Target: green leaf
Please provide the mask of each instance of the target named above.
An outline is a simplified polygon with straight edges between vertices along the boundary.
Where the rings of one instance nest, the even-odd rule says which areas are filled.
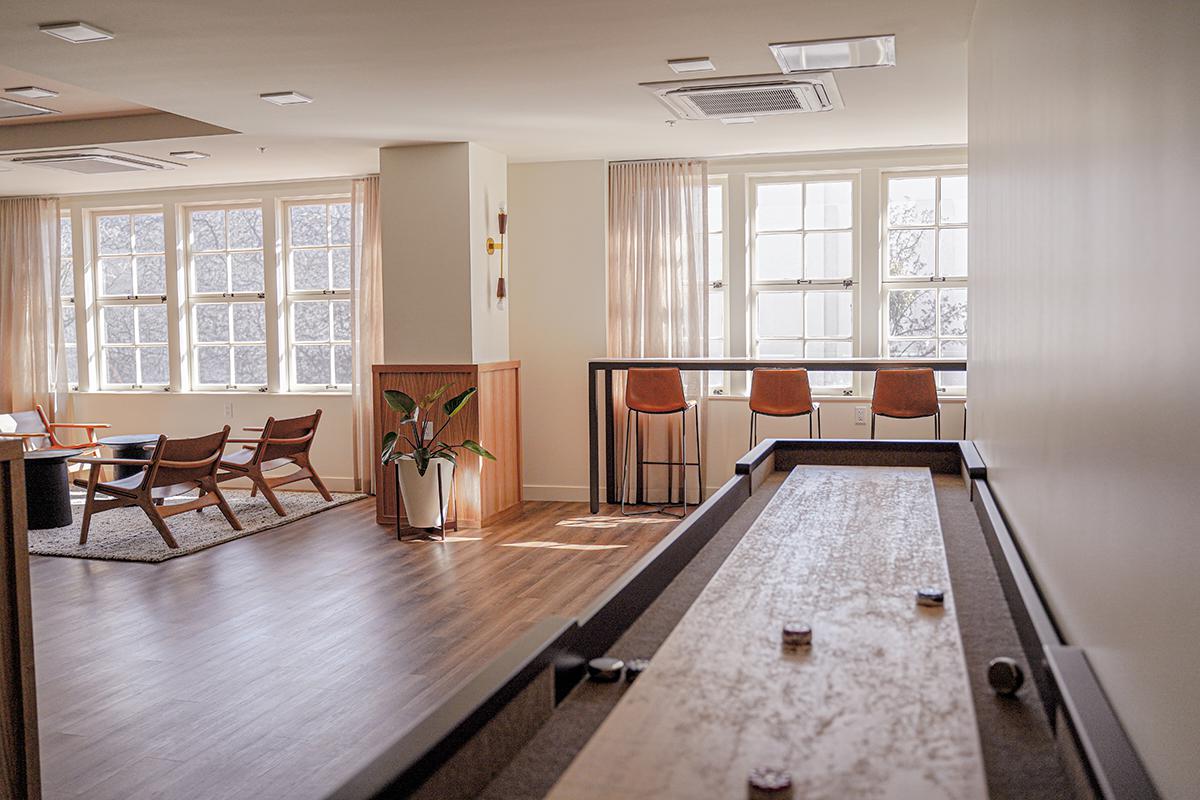
[[[424,397],[420,404],[420,408],[429,408],[444,394],[451,384],[447,383]]]
[[[407,421],[415,417],[415,413],[418,407],[414,400],[404,392],[397,390],[384,390],[384,397],[385,401],[391,409],[404,415],[402,421]]]
[[[472,452],[484,458],[495,461],[496,457],[480,445],[480,444],[473,440],[468,439],[463,442],[462,446]]]
[[[443,406],[443,410],[448,420],[453,417],[464,408],[477,391],[476,387],[470,387],[463,392],[447,401]]]
[[[386,465],[390,460],[397,442],[398,436],[396,432],[390,432],[384,435],[382,442],[382,447],[381,462]]]

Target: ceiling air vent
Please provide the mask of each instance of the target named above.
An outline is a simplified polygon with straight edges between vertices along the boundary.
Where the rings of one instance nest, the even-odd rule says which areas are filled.
[[[701,79],[641,84],[681,119],[716,119],[816,112],[844,108],[832,72],[795,75],[767,75]]]
[[[85,174],[96,174],[158,171],[186,166],[174,162],[100,148],[87,148],[67,150],[17,153],[3,156],[5,160],[15,164],[38,166]]]
[[[43,116],[57,114],[57,111],[5,98],[0,98],[0,120]]]

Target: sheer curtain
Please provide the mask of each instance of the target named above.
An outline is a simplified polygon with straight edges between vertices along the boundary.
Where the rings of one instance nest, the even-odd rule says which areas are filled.
[[[66,367],[60,320],[59,283],[59,206],[56,198],[0,198],[0,343],[0,411],[27,410],[40,403],[51,417],[60,409],[66,386]]]
[[[707,191],[707,162],[698,160],[668,160],[611,164],[609,170],[608,238],[608,356],[613,357],[699,357],[707,355],[707,239],[705,235]],[[658,420],[644,431],[648,458],[656,459],[665,454],[678,461],[678,417],[668,423]],[[614,382],[618,459],[623,452],[624,378],[618,373]],[[684,373],[687,395],[704,405],[707,384],[707,373]],[[666,482],[663,468],[647,470],[648,489],[660,496]]]
[[[352,283],[353,354],[352,417],[356,482],[360,491],[374,494],[377,472],[374,456],[375,443],[372,366],[382,358],[383,348],[382,319],[382,261],[379,180],[378,175],[353,180],[352,205],[354,237]]]

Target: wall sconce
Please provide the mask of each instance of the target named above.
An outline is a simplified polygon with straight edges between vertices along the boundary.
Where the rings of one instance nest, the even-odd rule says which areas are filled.
[[[496,291],[497,307],[501,309],[505,308],[506,288],[504,273],[504,241],[506,233],[508,216],[505,208],[501,207],[498,216],[498,227],[500,239],[498,242],[489,236],[486,243],[487,254],[492,255],[498,251],[500,255],[499,272]]]

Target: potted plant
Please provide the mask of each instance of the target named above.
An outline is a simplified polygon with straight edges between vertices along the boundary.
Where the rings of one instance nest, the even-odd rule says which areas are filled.
[[[471,387],[441,404],[443,418],[439,426],[434,429],[431,412],[450,386],[446,384],[423,398],[419,403],[401,390],[384,390],[384,398],[390,408],[401,414],[400,430],[389,432],[382,438],[382,464],[396,463],[400,491],[409,525],[416,528],[444,528],[451,492],[452,479],[459,449],[465,449],[484,458],[494,461],[496,457],[471,438],[454,445],[442,440],[441,436],[453,418],[466,407],[477,391],[476,387]],[[426,424],[433,434],[425,437]]]

